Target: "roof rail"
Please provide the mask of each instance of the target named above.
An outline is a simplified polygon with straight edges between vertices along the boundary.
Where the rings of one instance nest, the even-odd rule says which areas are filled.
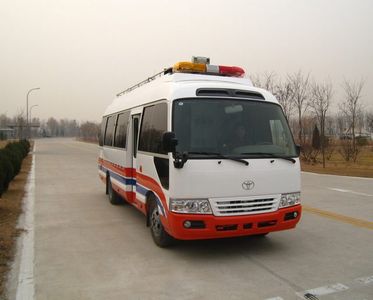
[[[168,68],[167,68],[160,72],[138,83],[121,92],[116,95],[118,97],[123,95],[137,88],[150,82],[163,75],[165,75],[169,73],[172,73],[172,67]]]

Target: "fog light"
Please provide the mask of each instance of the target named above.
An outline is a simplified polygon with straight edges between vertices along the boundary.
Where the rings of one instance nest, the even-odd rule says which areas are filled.
[[[184,224],[185,229],[186,228],[190,228],[192,224],[191,225],[191,221],[185,221]]]
[[[284,219],[284,221],[292,220],[296,219],[299,215],[300,214],[296,211],[292,212],[290,212],[285,214]]]

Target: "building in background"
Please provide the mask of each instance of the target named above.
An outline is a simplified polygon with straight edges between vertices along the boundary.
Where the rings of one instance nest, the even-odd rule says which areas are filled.
[[[3,128],[0,128],[0,140],[12,139],[15,138],[16,133],[15,129],[7,127]]]

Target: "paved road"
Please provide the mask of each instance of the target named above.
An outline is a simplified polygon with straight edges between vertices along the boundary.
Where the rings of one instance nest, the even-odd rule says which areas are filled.
[[[274,233],[265,238],[244,238],[180,243],[171,249],[160,249],[153,243],[143,215],[128,205],[116,207],[110,205],[104,192],[104,187],[97,177],[97,146],[67,139],[45,139],[36,141],[35,238],[35,251],[34,278],[36,299],[263,299],[304,299],[299,296],[312,289],[319,299],[373,299],[373,198],[373,180],[309,174],[302,174],[303,186],[303,202],[307,207],[297,229],[285,232]]]

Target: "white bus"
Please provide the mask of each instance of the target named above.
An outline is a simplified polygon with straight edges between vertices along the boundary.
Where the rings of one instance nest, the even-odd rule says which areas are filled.
[[[165,247],[175,240],[205,239],[254,235],[265,235],[270,232],[294,228],[301,217],[299,147],[294,144],[294,140],[281,107],[275,97],[267,91],[254,87],[249,79],[244,77],[243,68],[211,65],[208,59],[194,58],[193,62],[180,62],[169,68],[118,94],[112,103],[105,111],[102,121],[98,164],[100,177],[106,186],[106,192],[112,204],[128,202],[144,213],[154,241],[159,247]]]

